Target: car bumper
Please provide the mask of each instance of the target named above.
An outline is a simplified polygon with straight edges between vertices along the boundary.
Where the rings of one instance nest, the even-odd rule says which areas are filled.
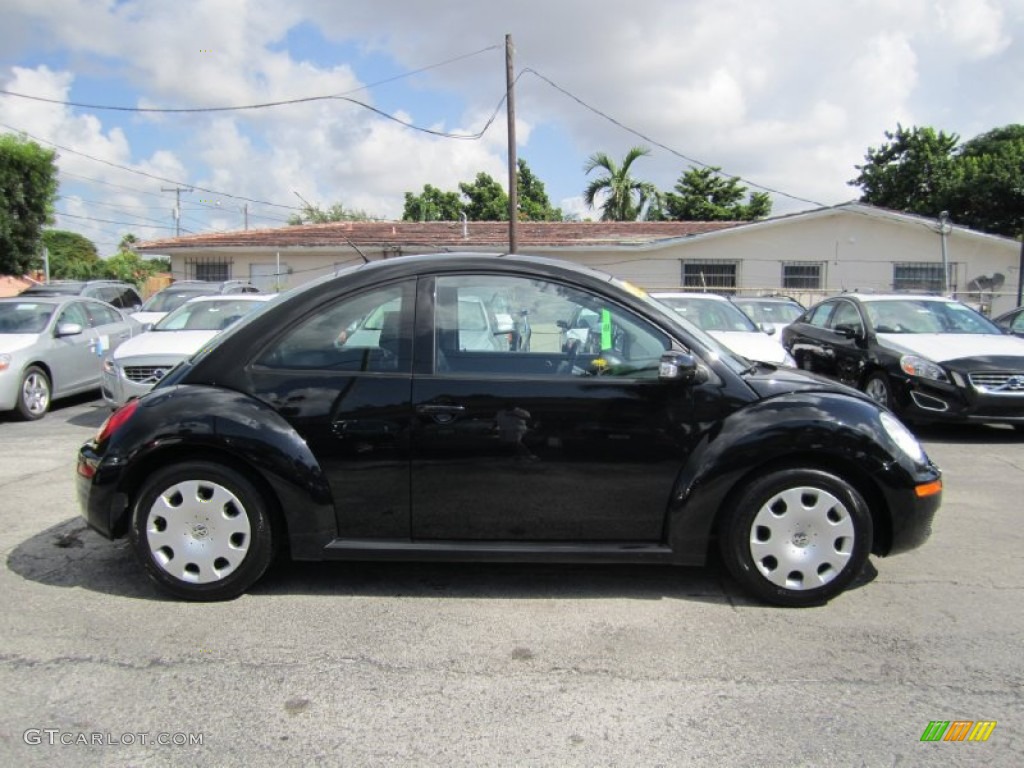
[[[919,478],[913,489],[905,490],[890,495],[889,501],[891,526],[890,539],[883,555],[894,555],[920,547],[931,536],[933,521],[942,501],[941,476],[937,468],[934,473]]]
[[[914,421],[926,422],[967,422],[1017,424],[1024,425],[1024,392],[1015,392],[1011,394],[986,394],[967,386],[963,387],[939,382],[912,379],[905,380],[896,395],[901,414]]]
[[[129,519],[128,498],[115,490],[122,471],[119,465],[107,465],[95,451],[91,442],[80,447],[76,469],[76,492],[82,516],[91,527],[105,537],[112,539],[124,536],[128,528]]]

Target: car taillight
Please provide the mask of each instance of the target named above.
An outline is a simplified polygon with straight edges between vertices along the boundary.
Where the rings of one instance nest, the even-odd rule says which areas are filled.
[[[95,443],[101,443],[112,435],[131,417],[138,406],[138,400],[131,400],[108,417],[100,427],[95,439]]]

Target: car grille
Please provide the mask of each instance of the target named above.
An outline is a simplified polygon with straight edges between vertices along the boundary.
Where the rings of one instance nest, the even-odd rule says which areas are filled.
[[[997,394],[1013,394],[1024,395],[1024,371],[1019,372],[974,372],[969,374],[969,379],[972,385],[981,392]]]
[[[124,369],[124,375],[126,379],[135,383],[155,383],[162,379],[171,368],[171,366],[126,366]]]

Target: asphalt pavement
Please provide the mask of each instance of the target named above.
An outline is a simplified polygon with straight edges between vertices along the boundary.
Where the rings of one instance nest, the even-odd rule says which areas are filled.
[[[74,454],[108,413],[97,400],[81,399],[60,404],[40,422],[22,423],[0,417],[0,602],[4,619],[0,636],[0,766],[190,765],[891,766],[1024,765],[1024,606],[1023,529],[1024,437],[1008,429],[973,427],[920,430],[928,452],[945,471],[946,494],[932,537],[922,549],[889,559],[875,559],[857,586],[823,608],[785,611],[747,600],[717,561],[706,568],[481,564],[292,564],[278,566],[248,594],[225,604],[191,604],[167,599],[148,582],[125,542],[108,542],[89,530],[79,516],[74,491]],[[987,742],[921,742],[930,721],[996,721]]]

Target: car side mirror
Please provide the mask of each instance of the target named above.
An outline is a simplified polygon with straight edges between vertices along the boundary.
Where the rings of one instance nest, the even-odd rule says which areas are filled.
[[[667,352],[662,355],[659,367],[659,379],[665,381],[677,381],[687,384],[700,384],[708,379],[706,370],[701,367],[697,358],[691,354],[676,352]]]
[[[775,334],[776,330],[774,326],[769,325],[765,323],[760,323],[759,326],[760,330],[769,335]]]
[[[64,337],[78,335],[84,332],[83,326],[76,323],[60,323],[57,327],[55,336],[59,338]]]

